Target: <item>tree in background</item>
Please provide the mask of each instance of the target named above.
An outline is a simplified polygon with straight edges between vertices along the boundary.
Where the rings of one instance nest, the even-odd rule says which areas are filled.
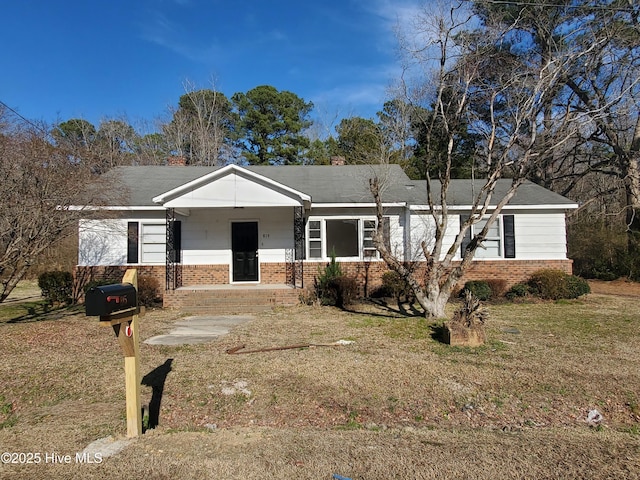
[[[95,141],[95,150],[101,161],[103,172],[116,166],[135,164],[135,146],[139,137],[134,128],[125,120],[105,119],[99,125]]]
[[[382,132],[379,125],[371,119],[367,119],[360,117],[351,117],[343,119],[336,127],[337,138],[336,139],[337,155],[345,157],[347,164],[370,164],[375,162],[377,158],[379,145],[383,140]]]
[[[97,158],[95,150],[95,144],[97,133],[95,126],[91,123],[83,119],[73,118],[58,124],[52,129],[51,134],[56,144],[60,147],[74,152],[77,161],[81,161],[93,164]]]
[[[162,133],[155,132],[136,137],[133,147],[135,154],[136,163],[139,165],[163,165],[167,162],[167,158],[171,155],[171,150],[167,139]]]
[[[114,167],[124,165],[134,165],[140,163],[137,154],[139,150],[135,146],[139,144],[139,135],[126,119],[104,119],[97,128],[91,123],[82,119],[70,119],[56,125],[52,130],[51,135],[59,147],[73,153],[77,161],[90,165],[95,173],[104,173]]]
[[[185,158],[190,165],[202,165],[211,166],[224,164],[228,156],[228,147],[231,143],[230,135],[234,128],[231,112],[231,104],[228,98],[222,93],[214,89],[196,89],[191,83],[185,83],[185,93],[180,97],[177,108],[172,111],[171,121],[161,125],[162,131],[169,148],[174,154]]]
[[[309,114],[314,104],[307,102],[290,91],[279,91],[271,86],[259,86],[245,93],[237,93],[232,96],[233,105],[236,118],[234,124],[237,143],[243,156],[249,164],[262,165],[288,165],[300,163],[310,145],[309,139],[303,134],[304,130],[310,126]]]
[[[400,164],[410,178],[425,178],[418,176],[413,167],[414,151],[417,142],[414,127],[412,121],[416,114],[416,108],[401,98],[397,97],[384,103],[382,111],[377,112],[378,120],[378,125],[381,133],[387,140],[393,150],[392,163]]]

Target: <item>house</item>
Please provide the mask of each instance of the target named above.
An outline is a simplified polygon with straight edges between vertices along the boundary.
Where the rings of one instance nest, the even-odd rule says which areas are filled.
[[[377,175],[383,186],[382,198],[385,214],[385,238],[394,253],[405,260],[420,260],[420,243],[433,237],[424,181],[410,180],[398,165],[288,166],[245,166],[229,165],[222,167],[151,166],[120,167],[107,174],[120,183],[118,189],[128,194],[99,211],[100,216],[83,219],[79,225],[79,253],[77,274],[94,277],[116,276],[129,267],[137,267],[141,275],[154,275],[164,288],[164,306],[204,305],[215,290],[240,291],[241,287],[251,288],[253,293],[241,290],[247,298],[269,290],[271,303],[296,302],[300,288],[312,286],[314,278],[334,253],[346,274],[355,276],[365,295],[380,285],[386,267],[373,244],[372,235],[376,225],[375,206],[368,181]],[[464,279],[504,278],[510,285],[522,280],[540,268],[556,268],[571,272],[572,261],[567,258],[565,212],[578,206],[569,200],[527,181],[505,208],[476,255],[476,260]],[[460,218],[469,212],[475,191],[471,180],[454,180],[448,194],[450,220],[448,234],[452,239],[459,230]],[[499,183],[497,190],[506,189],[509,180]]]

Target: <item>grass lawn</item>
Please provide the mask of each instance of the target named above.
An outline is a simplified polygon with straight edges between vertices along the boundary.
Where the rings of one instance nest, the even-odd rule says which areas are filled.
[[[349,312],[326,307],[294,307],[263,314],[214,343],[176,347],[141,345],[142,375],[170,365],[171,370],[156,383],[156,396],[162,392],[158,427],[131,442],[123,451],[96,464],[75,463],[75,455],[93,441],[109,436],[122,440],[126,433],[123,359],[112,330],[72,310],[13,320],[0,310],[0,452],[41,453],[43,461],[37,465],[0,464],[0,479],[60,478],[144,478],[331,479],[334,473],[353,479],[506,478],[640,478],[640,320],[637,297],[591,294],[579,300],[558,303],[504,304],[489,305],[488,343],[478,349],[452,348],[433,338],[440,325],[363,303]],[[141,339],[167,332],[181,313],[156,310],[141,318]],[[354,341],[348,345],[229,355],[226,350],[244,344],[247,350],[302,344],[329,344],[341,339]],[[44,464],[44,454],[71,455],[71,464]],[[596,408],[605,419],[599,426],[588,426],[587,414]],[[142,403],[151,402],[152,387],[142,386]]]

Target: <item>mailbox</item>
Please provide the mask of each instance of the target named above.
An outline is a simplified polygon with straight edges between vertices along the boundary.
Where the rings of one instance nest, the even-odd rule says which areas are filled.
[[[125,283],[92,287],[85,293],[85,308],[87,316],[107,316],[117,312],[137,307],[137,293],[135,287],[131,284]]]

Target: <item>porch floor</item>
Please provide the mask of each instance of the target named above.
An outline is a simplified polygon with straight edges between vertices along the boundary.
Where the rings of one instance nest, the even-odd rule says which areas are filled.
[[[230,284],[226,285],[187,285],[174,290],[168,290],[164,292],[163,304],[165,308],[175,308],[191,314],[231,314],[258,313],[269,310],[276,306],[295,305],[299,303],[299,296],[302,290],[283,284]]]
[[[285,284],[214,284],[210,285],[188,285],[177,288],[176,291],[187,290],[199,291],[200,290],[240,290],[244,289],[249,290],[265,290],[288,289],[295,290],[293,286]]]

